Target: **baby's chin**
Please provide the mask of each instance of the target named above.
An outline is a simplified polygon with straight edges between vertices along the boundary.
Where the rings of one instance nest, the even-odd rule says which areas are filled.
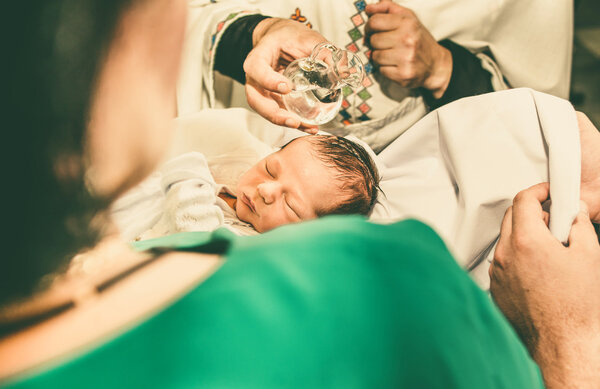
[[[235,205],[234,203],[234,208],[236,215],[239,220],[249,224],[258,232],[262,232],[261,230],[254,225],[251,221],[244,217],[244,213],[238,205],[240,200],[236,200]]]
[[[234,210],[237,217],[239,219],[242,221],[247,222],[244,218],[243,215],[240,215],[240,209],[239,204],[241,200],[237,199],[236,200],[234,204]]]

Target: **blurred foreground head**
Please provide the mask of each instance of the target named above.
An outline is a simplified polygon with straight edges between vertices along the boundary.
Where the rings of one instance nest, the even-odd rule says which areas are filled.
[[[25,296],[43,286],[39,281],[45,275],[65,267],[74,253],[96,243],[100,228],[90,228],[91,219],[115,196],[145,176],[161,156],[170,134],[168,130],[173,111],[175,88],[185,21],[186,6],[182,0],[54,0],[50,1],[12,2],[6,14],[11,20],[3,36],[7,69],[2,76],[8,98],[4,120],[5,151],[1,165],[5,182],[2,199],[5,228],[2,235],[3,249],[0,272],[0,304]]]

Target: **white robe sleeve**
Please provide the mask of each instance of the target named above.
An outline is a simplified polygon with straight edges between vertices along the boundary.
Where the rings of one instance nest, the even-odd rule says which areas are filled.
[[[196,112],[203,108],[216,108],[214,84],[214,61],[217,47],[224,32],[229,25],[239,18],[260,12],[249,2],[241,0],[232,0],[215,3],[205,0],[191,0],[189,4],[188,18],[185,38],[183,47],[181,67],[177,90],[177,106],[178,116]]]

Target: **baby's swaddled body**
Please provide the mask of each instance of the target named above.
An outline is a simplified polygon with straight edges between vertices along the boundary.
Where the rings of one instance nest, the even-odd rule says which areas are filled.
[[[219,197],[219,193],[225,192],[235,196],[234,188],[216,183],[204,155],[198,152],[189,152],[171,159],[143,182],[118,199],[111,209],[111,215],[123,238],[127,240],[144,240],[186,231],[211,231],[223,226],[240,235],[248,235],[257,233],[251,225],[240,220],[227,202]]]

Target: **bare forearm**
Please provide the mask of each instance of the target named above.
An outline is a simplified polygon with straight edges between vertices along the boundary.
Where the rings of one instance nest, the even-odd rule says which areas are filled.
[[[575,331],[570,338],[562,340],[557,336],[552,339],[542,339],[531,353],[538,364],[542,372],[547,389],[566,389],[575,388],[579,389],[600,388],[600,340],[598,335],[585,336],[578,340]]]

